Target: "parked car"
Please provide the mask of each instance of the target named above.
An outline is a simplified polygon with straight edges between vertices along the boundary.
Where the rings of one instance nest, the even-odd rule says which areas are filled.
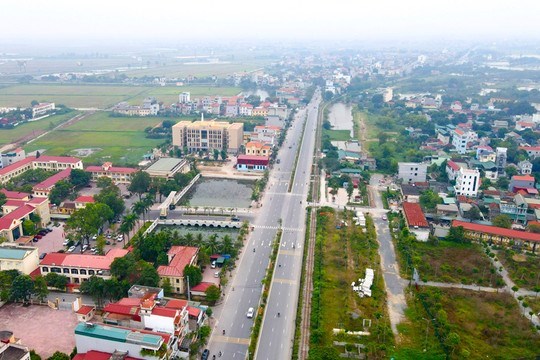
[[[75,246],[71,246],[67,251],[69,253],[73,253],[71,252],[75,251],[76,247]]]
[[[39,234],[38,234],[34,236],[34,238],[41,239],[43,236]]]
[[[252,307],[250,307],[247,312],[246,316],[248,317],[246,318],[253,318],[254,314],[254,308]]]
[[[84,252],[88,249],[88,245],[86,244],[82,246],[82,252]]]
[[[108,240],[104,243],[106,243],[106,245],[111,245],[111,241]]]
[[[38,242],[39,241],[39,237],[38,239],[35,235],[32,240],[34,242]]]
[[[383,220],[387,220],[387,215],[385,214],[383,214],[382,217]]]
[[[214,273],[214,277],[217,278],[219,278],[220,272],[218,271]]]
[[[216,261],[212,261],[211,266],[212,269],[216,268]]]
[[[41,253],[39,257],[40,260],[43,260],[44,258],[47,254],[48,253]]]
[[[69,240],[65,239],[67,240],[64,240],[62,244],[63,246],[67,246],[69,242]]]
[[[106,236],[107,239],[111,239],[112,237],[112,236],[109,232]]]
[[[44,236],[48,233],[47,230],[43,229],[42,229],[38,231],[38,235]]]
[[[236,216],[233,216],[231,219],[231,221],[235,222],[239,222],[240,220],[240,218]]]
[[[97,240],[97,236],[99,235],[96,234],[92,236],[92,240],[95,240],[93,241]]]

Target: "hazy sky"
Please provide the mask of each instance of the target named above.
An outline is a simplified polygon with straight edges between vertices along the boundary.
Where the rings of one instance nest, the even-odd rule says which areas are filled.
[[[128,40],[143,40],[154,39],[183,41],[211,38],[220,41],[230,39],[308,39],[392,39],[413,38],[418,39],[481,37],[500,38],[540,38],[540,1],[462,0],[349,0],[268,0],[258,1],[236,0],[157,0],[149,1],[91,0],[0,0],[0,42],[9,42],[23,40],[75,40],[83,42],[93,39]]]

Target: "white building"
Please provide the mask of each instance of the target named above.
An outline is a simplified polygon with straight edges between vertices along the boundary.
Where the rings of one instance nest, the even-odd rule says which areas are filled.
[[[398,178],[404,180],[402,181],[408,183],[417,182],[425,182],[427,177],[427,170],[428,164],[426,163],[402,162],[398,162]]]
[[[478,193],[478,189],[480,185],[480,173],[478,170],[466,169],[460,168],[456,180],[456,184],[454,188],[456,195],[461,195],[469,197],[476,197]]]
[[[470,143],[478,139],[478,136],[475,132],[461,129],[457,128],[453,130],[452,143],[456,150],[460,154],[465,154],[469,148],[469,143]]]
[[[505,169],[507,161],[507,148],[501,147],[497,147],[496,150],[496,162],[498,175],[500,175],[504,174]]]
[[[39,116],[45,115],[46,113],[55,109],[55,103],[39,103],[39,104],[32,107],[32,118],[35,118]]]
[[[21,148],[8,152],[4,153],[3,152],[0,156],[1,156],[0,167],[5,167],[26,158],[26,154],[24,150]]]
[[[28,275],[38,267],[39,261],[38,248],[34,247],[14,245],[11,243],[5,243],[0,245],[0,271],[13,270],[17,270],[24,274]]]
[[[532,166],[533,166],[531,162],[527,160],[523,160],[525,161],[519,161],[517,165],[522,175],[527,175],[532,173]]]
[[[190,98],[190,92],[182,92],[179,96],[179,102],[182,103],[187,103],[191,101]]]

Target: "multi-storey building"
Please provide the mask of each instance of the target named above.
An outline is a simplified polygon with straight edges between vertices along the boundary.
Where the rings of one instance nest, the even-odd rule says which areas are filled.
[[[35,118],[39,116],[45,115],[46,113],[55,109],[55,103],[40,103],[32,107],[32,117]]]
[[[17,270],[24,274],[28,275],[38,267],[39,261],[38,249],[36,247],[13,245],[15,244],[2,243],[4,244],[0,244],[0,271],[11,270]]]
[[[419,182],[426,182],[428,164],[426,163],[402,162],[398,162],[398,178],[402,179],[403,181],[408,183]]]
[[[501,147],[497,147],[496,150],[496,161],[497,171],[498,175],[502,175],[504,174],[507,161],[507,148]]]
[[[87,166],[86,171],[91,173],[91,177],[92,181],[96,181],[101,177],[107,177],[111,179],[114,183],[129,184],[131,181],[131,176],[138,170],[134,168],[120,167],[114,167],[111,162],[106,162],[100,166]]]
[[[478,137],[476,133],[472,131],[466,130],[460,128],[456,128],[453,132],[452,137],[452,144],[456,150],[460,154],[465,154],[469,149],[470,143],[478,139]]]
[[[172,293],[183,294],[185,291],[186,284],[185,284],[183,271],[186,266],[196,264],[198,255],[199,249],[195,247],[173,246],[168,252],[169,265],[160,265],[157,270],[162,282],[167,278],[171,285]]]
[[[191,101],[190,98],[190,92],[182,92],[179,96],[179,102],[182,103],[187,103]]]
[[[192,122],[186,121],[182,121],[176,124],[172,128],[172,144],[181,148],[187,147],[189,152],[201,151],[210,151],[215,149],[220,150],[225,149],[229,152],[237,152],[242,144],[243,134],[243,123],[237,123],[219,122],[214,120],[206,121],[202,119],[200,121]]]
[[[26,158],[26,156],[25,152],[22,148],[18,148],[18,149],[9,152],[3,153],[1,154],[1,158],[0,167],[5,167],[12,164],[22,160]]]
[[[478,191],[480,184],[480,172],[477,170],[460,168],[457,175],[455,188],[454,186],[456,195],[461,195],[469,197],[477,197]]]

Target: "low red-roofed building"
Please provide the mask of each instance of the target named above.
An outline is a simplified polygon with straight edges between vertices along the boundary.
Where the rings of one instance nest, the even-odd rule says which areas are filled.
[[[519,230],[509,229],[486,225],[455,220],[452,223],[452,227],[462,227],[465,231],[466,236],[472,240],[479,241],[485,241],[490,244],[495,243],[499,245],[507,246],[511,244],[522,245],[529,248],[534,252],[539,242],[540,244],[540,234]]]
[[[87,204],[96,202],[93,196],[79,196],[74,200],[75,206],[76,209],[80,209],[86,207]]]
[[[91,177],[92,181],[96,181],[101,177],[107,177],[111,179],[114,183],[128,184],[131,182],[131,178],[134,173],[138,170],[134,168],[122,167],[118,167],[112,166],[112,162],[106,162],[100,166],[87,166],[86,171],[91,173]]]
[[[48,203],[48,198],[35,198],[25,202],[12,200],[8,201],[2,208],[2,213],[5,215],[0,218],[0,236],[5,237],[10,243],[18,239],[23,235],[22,222],[30,218],[33,213],[39,216],[41,220],[37,225],[42,227],[50,221],[50,217]]]
[[[77,353],[73,359],[74,360],[108,360],[115,359],[115,358],[112,353],[91,350],[85,353]],[[124,360],[140,360],[140,358],[128,356],[125,356],[120,359]]]
[[[264,171],[268,168],[269,160],[268,156],[244,155],[238,155],[236,167],[238,171]]]
[[[44,276],[51,272],[59,273],[66,276],[74,287],[78,286],[89,278],[94,275],[107,279],[111,279],[110,268],[111,264],[116,258],[125,256],[129,250],[115,248],[108,251],[106,255],[98,255],[67,253],[49,253],[41,260],[40,265],[41,272]]]
[[[209,287],[213,285],[217,285],[211,282],[202,282],[197,285],[193,287],[191,287],[190,291],[192,295],[197,296],[206,296],[205,292]]]
[[[21,192],[11,191],[4,189],[0,189],[0,192],[4,193],[6,195],[6,199],[9,200],[27,201],[30,200],[31,194],[29,193]]]
[[[185,289],[186,285],[184,279],[184,268],[189,265],[196,265],[199,249],[195,247],[173,246],[168,252],[169,265],[160,265],[157,270],[162,282],[167,278],[170,281],[172,293],[176,293],[181,294],[185,293]]]
[[[82,305],[76,312],[77,318],[79,322],[87,322],[91,320],[95,314],[96,306]]]
[[[409,229],[411,233],[415,234],[418,240],[423,241],[427,241],[429,236],[430,228],[429,230],[429,225],[420,205],[417,203],[402,202],[403,209],[405,220]]]
[[[53,188],[59,181],[68,179],[70,175],[72,168],[68,168],[61,171],[56,174],[51,176],[45,180],[33,186],[32,191],[33,189],[33,195],[37,197],[48,197],[50,193]]]
[[[52,171],[59,171],[67,169],[83,169],[83,165],[81,160],[73,157],[53,156],[42,155],[38,158],[31,156],[0,169],[0,184],[5,183],[11,179],[18,176],[31,169],[42,169]]]

